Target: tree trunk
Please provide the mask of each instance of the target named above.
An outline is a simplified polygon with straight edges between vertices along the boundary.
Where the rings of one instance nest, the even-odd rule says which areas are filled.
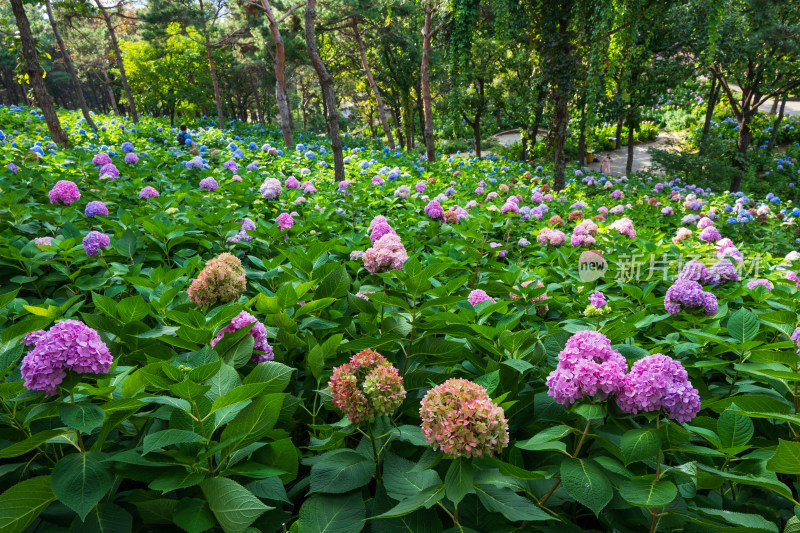
[[[628,129],[627,150],[626,173],[629,176],[632,172],[634,156],[634,133],[638,125],[638,121],[632,116],[630,116],[627,121]]]
[[[773,98],[773,103],[770,110],[768,114],[773,116],[778,112],[779,100],[780,99],[775,98],[774,100]]]
[[[621,110],[617,120],[617,125],[615,134],[616,144],[616,148],[620,148],[622,144],[622,136],[623,122],[624,118]]]
[[[585,164],[586,144],[586,103],[584,98],[581,98],[581,109],[580,113],[579,126],[578,155],[578,160],[581,167]]]
[[[418,82],[415,86],[415,112],[417,116],[418,120],[418,126],[420,129],[420,133],[424,132],[424,125],[425,127],[423,104],[422,102],[421,87]]]
[[[121,51],[119,48],[115,33],[111,19],[106,10],[102,5],[100,0],[95,0],[96,4],[101,12],[109,32],[112,48],[115,54],[117,63],[120,73],[120,80],[129,105],[132,121],[136,124],[139,120],[136,108],[128,82],[124,67]]]
[[[402,147],[405,143],[404,134],[402,129],[403,123],[397,109],[397,105],[393,105],[390,109],[392,114],[393,115],[399,143]]]
[[[411,152],[414,148],[414,128],[413,109],[411,99],[411,90],[409,86],[405,88],[401,89],[401,96],[403,116],[403,124],[405,132],[406,142],[406,150]]]
[[[537,103],[534,112],[534,122],[531,130],[530,149],[532,152],[537,143],[538,137],[538,131],[541,125],[543,116],[546,92],[541,90],[537,98]]]
[[[568,96],[563,86],[560,83],[554,90],[554,103],[553,124],[551,134],[553,141],[552,145],[554,161],[554,170],[553,174],[554,184],[554,190],[559,191],[565,187],[565,173],[566,163],[564,149],[569,119],[568,108]]]
[[[28,80],[32,87],[37,103],[43,114],[52,140],[66,149],[68,143],[68,136],[61,126],[51,97],[47,90],[44,80],[44,71],[40,64],[35,41],[30,28],[30,24],[21,0],[11,0],[11,7],[17,23],[24,61],[22,69],[28,76]]]
[[[318,0],[308,0],[305,9],[305,35],[306,47],[312,64],[318,76],[324,101],[327,108],[326,119],[334,160],[334,169],[335,181],[340,182],[345,180],[342,142],[340,138],[337,107],[332,78],[321,59],[317,46],[315,35],[316,4]]]
[[[90,114],[80,83],[78,79],[69,53],[58,29],[53,14],[50,0],[45,0],[46,9],[49,21],[61,52],[65,67],[70,77],[77,100],[78,105],[87,123],[92,130],[98,130]]]
[[[432,102],[430,87],[430,81],[429,68],[431,49],[431,42],[434,32],[431,27],[432,19],[435,8],[429,4],[425,6],[424,21],[424,25],[422,31],[423,40],[422,47],[422,55],[420,72],[421,80],[421,89],[423,105],[424,119],[423,137],[425,142],[426,150],[426,158],[429,163],[435,162],[435,147],[433,135]]]
[[[741,171],[733,175],[731,180],[730,189],[733,193],[739,191],[744,173],[746,168],[747,158],[747,154],[752,138],[752,133],[749,124],[751,117],[747,114],[743,114],[738,122],[739,126],[739,133],[737,141],[737,151],[736,166]]]
[[[721,87],[716,77],[712,75],[712,84],[709,93],[706,112],[700,146],[700,153],[704,153],[704,146],[707,139],[710,128],[711,121],[713,117],[714,109],[718,100]]]
[[[267,0],[262,0],[262,5],[267,17],[270,30],[276,49],[274,65],[274,69],[276,80],[276,99],[280,117],[282,134],[284,138],[284,142],[287,148],[292,148],[293,141],[292,136],[292,124],[291,115],[288,103],[288,97],[285,78],[285,46],[270,4]],[[304,130],[305,128],[305,115],[304,117]]]
[[[259,93],[258,89],[258,85],[256,82],[255,77],[251,76],[250,79],[252,87],[256,109],[257,119],[259,123],[263,125],[265,122],[261,99]]]
[[[783,118],[786,104],[787,100],[787,96],[784,96],[781,100],[778,115],[776,119],[773,124],[773,128],[769,143],[768,144],[768,151],[772,152],[774,149],[777,141],[777,137],[779,132],[780,124]],[[776,98],[776,102],[778,101]]]
[[[387,137],[387,145],[394,152],[396,148],[395,143],[387,120],[384,106],[379,89],[375,81],[368,63],[363,42],[358,29],[357,17],[351,18],[351,27],[353,31],[355,40],[359,51],[363,68],[369,85],[374,95],[376,101],[379,119],[381,123],[384,133]]]

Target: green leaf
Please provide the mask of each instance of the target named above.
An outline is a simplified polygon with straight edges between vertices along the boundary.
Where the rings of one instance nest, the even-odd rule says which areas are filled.
[[[739,344],[746,342],[754,338],[758,332],[760,325],[760,320],[755,314],[746,309],[742,308],[733,313],[728,320],[727,325],[728,332],[735,340]]]
[[[140,295],[129,297],[120,301],[117,307],[117,312],[121,320],[127,324],[140,320],[147,316],[149,312],[149,306]]]
[[[102,425],[105,418],[105,413],[101,407],[93,404],[82,404],[65,403],[59,405],[58,410],[60,418],[65,425],[76,429],[83,433],[90,433],[96,428]]]
[[[153,490],[159,490],[163,493],[170,492],[177,489],[189,487],[197,485],[205,479],[205,474],[201,472],[195,472],[187,471],[185,468],[180,467],[172,469],[169,469],[165,472],[161,474],[148,485]]]
[[[472,488],[475,472],[471,462],[459,458],[452,461],[445,478],[446,497],[457,506],[465,496],[473,490]]]
[[[366,515],[366,511],[363,499],[359,491],[344,495],[314,494],[303,503],[299,513],[298,530],[303,533],[354,533],[363,530]]]
[[[351,280],[344,265],[340,265],[332,272],[321,281],[315,292],[315,299],[332,298],[340,298],[346,295],[350,287]]]
[[[614,494],[611,484],[602,469],[590,460],[584,460],[569,457],[562,460],[560,470],[562,483],[568,494],[577,501],[593,511],[596,517],[609,502]]]
[[[233,480],[225,478],[208,478],[201,485],[202,491],[215,517],[226,533],[238,533],[246,531],[251,524],[263,513],[274,508],[265,505],[248,490]]]
[[[136,234],[131,229],[127,229],[121,238],[112,240],[112,246],[118,253],[132,260],[136,250]]]
[[[95,307],[111,318],[116,318],[117,316],[116,312],[117,302],[111,298],[98,293],[92,292],[92,299]]]
[[[112,486],[112,478],[103,464],[103,455],[96,452],[68,454],[58,462],[52,472],[52,490],[59,501],[74,511],[84,520],[88,514]]]
[[[788,441],[780,439],[778,445],[773,456],[767,461],[766,466],[767,470],[778,473],[787,474],[800,474],[800,442]]]
[[[0,450],[0,459],[5,458],[16,457],[32,450],[36,448],[40,445],[49,440],[72,432],[67,430],[46,430],[35,434],[29,438],[11,445]]]
[[[651,429],[640,428],[627,431],[622,437],[620,446],[627,465],[639,461],[644,461],[655,458],[662,445],[662,442],[657,430]]]
[[[443,484],[432,486],[425,489],[410,497],[403,500],[393,508],[386,512],[373,518],[382,518],[395,517],[405,515],[423,507],[427,508],[431,507],[444,498],[445,494],[445,488]]]
[[[566,444],[559,440],[575,430],[570,427],[565,425],[561,425],[548,428],[538,433],[528,440],[516,444],[517,447],[525,450],[536,451],[549,451],[547,450],[559,451],[566,454]]]
[[[721,414],[717,422],[717,430],[720,440],[723,449],[744,446],[749,442],[754,433],[754,424],[750,418],[740,413],[738,406],[734,403]]]
[[[4,533],[22,533],[50,503],[56,499],[51,488],[51,476],[38,476],[21,482],[14,485],[0,495],[0,530]]]
[[[340,449],[329,452],[322,456],[312,467],[310,475],[310,492],[343,493],[365,485],[371,480],[375,472],[375,462],[350,449]]]
[[[216,521],[206,501],[195,498],[183,498],[178,502],[173,515],[173,520],[175,524],[188,533],[200,533],[210,530],[216,525]]]
[[[85,521],[81,521],[78,517],[75,517],[70,528],[70,533],[130,533],[133,529],[133,518],[130,513],[121,507],[111,503],[101,503],[96,507],[95,511],[89,514]]]
[[[168,446],[178,444],[206,442],[206,439],[200,435],[191,431],[174,429],[168,429],[146,435],[143,440],[143,454],[145,455],[153,451],[159,450]]]
[[[412,471],[416,464],[391,453],[387,453],[383,463],[383,482],[389,496],[399,501],[414,495],[427,488],[436,485],[440,485],[442,481],[438,473],[430,469],[425,469],[421,471]]]
[[[482,485],[474,487],[480,501],[488,510],[500,513],[511,521],[535,521],[550,520],[554,518],[549,515],[531,502],[530,500],[519,495],[509,488],[505,487],[501,488],[489,485]]]
[[[209,414],[213,413],[223,408],[249,400],[259,395],[264,393],[264,384],[260,383],[253,383],[255,384],[242,385],[215,399],[212,404]]]
[[[677,487],[671,482],[666,480],[644,479],[627,480],[622,483],[619,490],[621,496],[630,504],[641,507],[654,508],[662,507],[667,505],[673,501],[677,495]]]
[[[259,383],[264,386],[264,393],[282,392],[290,382],[292,373],[296,370],[276,361],[268,361],[258,364],[247,376],[243,381],[244,384]]]

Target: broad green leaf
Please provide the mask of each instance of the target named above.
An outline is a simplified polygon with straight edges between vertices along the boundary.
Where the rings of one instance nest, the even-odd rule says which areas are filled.
[[[340,265],[332,272],[321,281],[315,292],[315,299],[332,298],[340,298],[346,295],[350,287],[351,280],[344,265]]]
[[[0,495],[0,530],[4,533],[22,533],[50,503],[56,499],[51,488],[51,476],[38,476],[23,481],[12,486]]]
[[[640,428],[627,431],[622,437],[620,446],[627,465],[639,461],[644,461],[655,458],[661,447],[662,443],[657,430],[651,429]]]
[[[366,516],[366,511],[363,498],[359,492],[354,492],[349,494],[338,495],[326,494],[313,494],[304,502],[299,512],[298,531],[304,533],[353,533],[363,530]]]
[[[85,521],[81,521],[79,517],[75,517],[70,528],[70,533],[131,533],[133,529],[133,518],[130,513],[118,505],[111,503],[101,503],[88,515]]]
[[[188,533],[202,533],[211,529],[216,525],[216,521],[206,501],[196,498],[183,498],[178,502],[173,515],[173,519],[175,524]]]
[[[225,478],[209,478],[201,483],[201,488],[211,510],[225,533],[240,533],[246,531],[253,522],[263,513],[273,508],[265,505],[248,490],[231,479]]]
[[[546,451],[548,450],[559,451],[566,454],[566,444],[559,440],[575,430],[565,425],[561,425],[548,428],[539,432],[529,440],[517,443],[516,446],[521,449],[535,451]]]
[[[655,480],[639,479],[637,480],[627,480],[622,483],[619,490],[620,494],[627,502],[640,507],[654,508],[666,506],[674,500],[677,495],[677,488],[672,482],[665,480]]]
[[[452,461],[451,465],[445,477],[446,497],[457,506],[465,496],[473,490],[472,488],[475,471],[470,461],[459,458]]]
[[[734,448],[746,445],[750,440],[754,433],[754,425],[751,419],[739,412],[734,412],[739,410],[735,403],[721,414],[717,422],[717,430],[723,449],[728,448]]]
[[[423,507],[427,508],[431,507],[444,498],[445,494],[445,488],[443,484],[431,486],[404,500],[388,511],[380,515],[372,518],[380,518],[395,517],[405,515]]]
[[[741,344],[754,338],[758,332],[760,323],[758,317],[747,309],[742,308],[734,312],[728,320],[727,327],[729,334],[735,339],[736,343]]]
[[[534,521],[551,520],[554,518],[538,507],[530,500],[517,494],[509,488],[500,488],[489,485],[482,485],[474,487],[480,501],[488,510],[500,513],[509,520],[514,522],[519,521]]]
[[[603,470],[590,460],[571,458],[562,459],[560,470],[562,483],[568,494],[578,502],[592,510],[596,517],[609,502],[614,494],[611,484]]]
[[[209,414],[213,413],[223,408],[252,399],[260,394],[264,394],[264,384],[260,383],[253,383],[255,384],[242,385],[215,399],[212,404]]]
[[[773,456],[766,462],[766,467],[769,471],[784,474],[800,474],[800,442],[790,441],[779,439],[778,445]]]
[[[341,449],[326,453],[312,467],[310,475],[310,492],[341,493],[348,492],[356,488],[366,485],[372,478],[375,472],[375,464],[373,460],[367,458],[353,450],[347,449]]]
[[[438,473],[430,469],[425,469],[421,471],[413,471],[415,463],[388,452],[383,463],[383,481],[388,495],[397,500],[401,500],[414,495],[427,488],[436,485],[440,485],[442,481]]]
[[[269,361],[259,364],[246,376],[242,383],[246,384],[261,383],[264,388],[264,393],[282,392],[290,382],[291,376],[295,369],[275,361]]]
[[[52,472],[52,490],[59,501],[74,511],[84,520],[88,514],[112,486],[112,478],[103,463],[103,455],[95,452],[69,454],[59,460]]]
[[[143,454],[147,454],[153,451],[160,450],[168,446],[178,444],[206,442],[206,439],[200,435],[191,431],[175,429],[168,429],[146,435],[143,440]]]
[[[58,408],[59,415],[63,423],[70,427],[77,429],[83,433],[90,433],[102,424],[105,418],[105,413],[101,407],[97,405],[85,403],[79,403],[77,404],[69,403],[60,404]]]
[[[22,441],[13,444],[0,450],[0,459],[14,457],[24,454],[36,448],[45,442],[51,439],[72,432],[68,430],[46,430],[37,433]]]

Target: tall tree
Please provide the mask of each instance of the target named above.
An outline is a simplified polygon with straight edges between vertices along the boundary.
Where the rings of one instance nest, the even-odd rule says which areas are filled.
[[[424,23],[421,31],[422,35],[422,53],[420,69],[421,87],[421,95],[423,104],[424,124],[423,133],[426,149],[426,158],[428,162],[434,162],[436,157],[433,130],[432,99],[430,85],[430,63],[432,47],[432,38],[444,27],[441,23],[433,27],[433,17],[438,8],[432,0],[426,0],[424,7]]]
[[[78,78],[69,52],[57,26],[50,0],[45,0],[45,4],[48,17],[51,27],[61,52],[64,65],[69,75],[80,108],[87,123],[92,130],[98,130],[90,113],[80,82]]]
[[[62,128],[51,97],[44,82],[44,70],[40,63],[35,41],[30,28],[30,23],[21,0],[10,0],[12,9],[18,29],[23,60],[22,69],[27,76],[27,81],[32,87],[37,104],[42,111],[51,137],[54,142],[64,147],[68,147],[68,136]]]
[[[134,99],[129,86],[127,76],[124,67],[123,60],[112,19],[106,7],[105,8],[100,0],[95,0],[96,5],[100,11],[108,31],[112,48],[114,52],[117,64],[120,74],[120,80],[128,102],[132,121],[138,124],[138,115]]]
[[[305,33],[306,47],[313,67],[319,80],[325,111],[325,116],[334,159],[335,182],[344,181],[345,177],[343,155],[343,149],[339,129],[337,105],[332,78],[320,56],[316,41],[315,28],[317,0],[308,0],[305,9]]]
[[[274,70],[276,81],[276,100],[281,123],[281,129],[285,144],[287,148],[291,148],[293,144],[291,114],[289,106],[289,100],[286,82],[285,63],[286,65],[286,52],[283,38],[278,26],[279,22],[276,18],[268,0],[261,0],[263,8],[267,17],[269,28],[275,45]],[[292,8],[289,13],[304,4],[301,3]]]
[[[358,27],[360,17],[352,16],[350,22],[353,34],[368,83],[375,97],[379,117],[384,133],[387,137],[387,144],[391,150],[395,150],[395,143],[387,120],[384,106],[380,91],[374,78],[367,59],[365,47]]]

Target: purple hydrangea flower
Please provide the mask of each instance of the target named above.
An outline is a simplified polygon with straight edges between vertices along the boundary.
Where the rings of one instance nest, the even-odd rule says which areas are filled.
[[[695,309],[696,308],[702,308],[707,316],[712,316],[717,313],[718,308],[717,299],[715,295],[709,292],[704,292],[701,286],[697,281],[685,280],[678,280],[668,289],[665,298],[665,307],[666,311],[673,315],[677,315],[683,308]]]
[[[139,198],[143,199],[147,199],[161,196],[160,194],[156,189],[151,186],[147,186],[142,188],[139,194]]]
[[[624,377],[622,388],[617,395],[617,403],[622,410],[629,413],[664,411],[668,417],[682,423],[690,422],[700,410],[701,404],[698,391],[694,388],[688,379],[688,375],[681,363],[665,355],[658,353],[645,357],[634,363],[629,374]]]
[[[101,201],[91,201],[86,205],[85,210],[85,215],[92,218],[98,215],[107,216],[109,212],[105,204]]]
[[[87,256],[95,256],[101,249],[110,247],[110,237],[107,235],[99,231],[93,230],[87,236],[83,238],[83,246]]]
[[[435,200],[433,200],[428,203],[424,209],[425,214],[431,218],[435,220],[440,219],[444,220],[444,210],[440,203]]]
[[[92,160],[92,163],[97,166],[103,166],[112,163],[112,159],[107,153],[101,152],[94,156]]]
[[[139,157],[134,153],[127,153],[124,158],[124,162],[127,164],[135,164],[139,162]]]
[[[254,338],[254,351],[250,360],[256,363],[260,363],[273,360],[274,358],[273,349],[268,343],[266,327],[252,315],[243,310],[240,314],[233,318],[230,324],[225,328],[212,340],[211,344],[212,348],[223,338],[226,333],[233,333],[253,323],[253,326],[247,334]]]
[[[592,306],[598,309],[604,308],[607,304],[607,301],[603,293],[598,291],[589,296],[589,301]]]
[[[471,291],[468,297],[468,301],[472,306],[476,306],[480,303],[488,300],[492,303],[495,303],[495,300],[489,296],[486,292],[480,289],[476,289]]]
[[[127,154],[133,152],[135,149],[134,145],[130,142],[127,141],[122,143],[121,148],[122,151]]]
[[[210,192],[216,190],[218,187],[218,183],[213,177],[209,176],[201,180],[199,184],[199,187],[206,190]]]
[[[67,180],[59,180],[56,184],[49,192],[48,195],[51,204],[59,204],[68,205],[80,199],[81,195],[76,184]]]
[[[115,179],[119,177],[120,173],[116,166],[112,162],[103,166],[100,171],[99,176],[102,179],[104,175],[111,179]]]

